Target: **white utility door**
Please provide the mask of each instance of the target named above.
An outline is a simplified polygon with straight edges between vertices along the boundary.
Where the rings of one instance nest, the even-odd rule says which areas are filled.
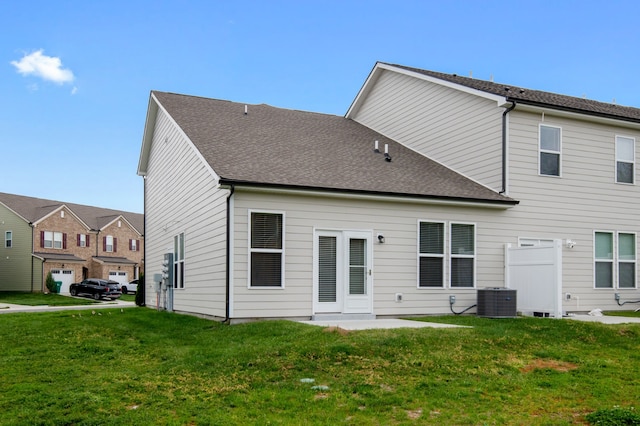
[[[314,313],[372,313],[372,233],[364,231],[315,231],[314,243]]]

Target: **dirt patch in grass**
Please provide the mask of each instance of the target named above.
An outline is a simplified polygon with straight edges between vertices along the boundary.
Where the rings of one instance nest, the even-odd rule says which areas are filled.
[[[335,332],[341,335],[345,335],[349,334],[350,331],[339,327],[337,326],[331,326],[324,328],[323,332]]]
[[[550,369],[561,372],[566,372],[577,369],[578,367],[576,364],[554,360],[546,359],[536,359],[520,369],[523,373],[527,373],[537,369]]]

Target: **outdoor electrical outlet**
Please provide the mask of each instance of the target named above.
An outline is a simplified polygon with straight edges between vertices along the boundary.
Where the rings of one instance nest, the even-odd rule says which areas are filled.
[[[620,293],[615,293],[615,300],[618,301],[620,300]]]
[[[450,294],[449,299],[451,305],[455,304],[456,297],[455,295],[451,295]]]

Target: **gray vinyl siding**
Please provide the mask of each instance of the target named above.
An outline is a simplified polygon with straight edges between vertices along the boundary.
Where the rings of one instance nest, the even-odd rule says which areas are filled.
[[[385,244],[373,243],[373,307],[375,315],[416,315],[449,313],[448,294],[457,294],[456,308],[475,304],[477,289],[417,289],[417,233],[419,220],[470,222],[476,224],[477,244],[477,287],[504,285],[503,263],[505,238],[499,235],[506,212],[502,210],[479,208],[451,207],[333,198],[252,193],[237,189],[234,196],[235,234],[233,297],[234,301],[234,318],[297,317],[308,317],[312,315],[313,303],[313,243],[314,229],[334,230],[367,230],[384,233],[386,240]],[[282,211],[285,215],[285,289],[264,289],[248,288],[248,210]],[[395,303],[395,293],[404,293],[403,303]]]
[[[387,136],[493,189],[500,190],[502,181],[501,168],[501,132],[502,108],[498,108],[495,101],[490,100],[394,72],[384,71],[356,114],[354,120]]]
[[[619,292],[624,299],[640,300],[640,291],[636,289],[594,289],[593,267],[594,231],[633,232],[640,238],[640,221],[637,214],[640,208],[640,189],[636,165],[636,185],[615,183],[615,135],[622,135],[636,138],[636,157],[639,151],[640,131],[631,129],[555,116],[548,112],[544,115],[519,111],[517,109],[510,114],[509,195],[521,201],[518,207],[509,211],[510,221],[505,226],[513,229],[522,237],[572,239],[578,244],[572,249],[563,248],[563,293],[572,293],[572,300],[563,302],[565,310],[620,309],[614,299],[614,293]],[[540,123],[562,127],[562,177],[539,176],[538,171],[538,128]],[[636,264],[636,278],[639,272]]]
[[[174,310],[224,318],[226,291],[226,202],[228,191],[217,189],[217,183],[214,176],[188,140],[163,111],[159,109],[149,160],[145,188],[146,242],[145,262],[147,281],[147,305],[153,307],[157,303],[153,275],[160,273],[164,252],[173,251],[173,238],[181,233],[185,234],[185,287],[174,291]]]
[[[18,216],[4,205],[0,203],[0,291],[21,291],[28,292],[42,290],[38,287],[33,288],[31,272],[32,265],[31,261],[32,245],[32,229],[27,222]],[[12,248],[5,248],[5,235],[6,231],[12,231]]]

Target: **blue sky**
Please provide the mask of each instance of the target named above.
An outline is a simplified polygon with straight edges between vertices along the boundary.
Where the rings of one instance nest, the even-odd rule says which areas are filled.
[[[136,1],[33,1],[25,2],[12,1],[0,6],[0,147],[2,154],[0,191],[17,194],[143,213],[143,181],[136,173],[150,90],[160,90],[249,103],[264,103],[280,107],[344,115],[377,60],[457,74],[541,90],[640,107],[640,33],[638,1],[516,1],[506,2],[402,0],[378,1],[321,0],[271,1]]]

